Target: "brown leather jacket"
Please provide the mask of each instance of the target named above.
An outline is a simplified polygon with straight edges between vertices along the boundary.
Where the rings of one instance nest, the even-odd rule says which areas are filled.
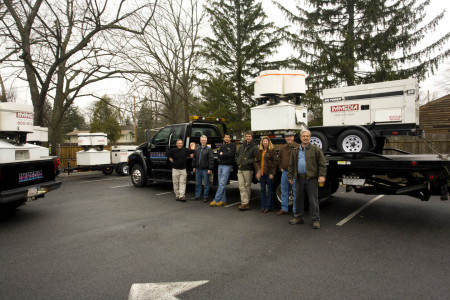
[[[276,171],[277,167],[277,162],[278,160],[276,151],[273,149],[267,151],[264,156],[264,170],[263,174],[266,175],[271,175],[275,176]],[[258,150],[254,163],[255,172],[258,173],[261,169],[261,159],[263,150]]]
[[[291,152],[294,148],[298,148],[299,144],[295,142],[290,143],[292,144],[286,144],[281,147],[278,156],[278,166],[281,170],[288,171],[290,156],[291,156]]]

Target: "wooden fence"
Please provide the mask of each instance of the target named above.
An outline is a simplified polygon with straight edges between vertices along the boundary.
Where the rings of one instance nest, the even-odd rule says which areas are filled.
[[[425,138],[428,143],[423,141],[417,137],[405,136],[389,137],[385,145],[385,148],[394,148],[398,149],[414,154],[433,154],[435,150],[441,154],[450,154],[450,133],[435,133],[433,134],[426,134]]]

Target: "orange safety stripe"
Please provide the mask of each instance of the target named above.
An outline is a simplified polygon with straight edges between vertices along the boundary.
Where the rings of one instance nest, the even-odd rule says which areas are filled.
[[[297,76],[305,76],[305,74],[265,74],[258,77],[260,78],[266,76],[280,76],[284,75]]]

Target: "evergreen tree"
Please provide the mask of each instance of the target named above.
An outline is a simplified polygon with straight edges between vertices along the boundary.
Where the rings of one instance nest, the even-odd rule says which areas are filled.
[[[303,8],[298,1],[295,12],[290,11],[277,2],[278,6],[290,21],[298,27],[295,33],[288,33],[288,41],[298,50],[300,55],[297,65],[309,74],[308,86],[314,93],[323,88],[400,79],[414,77],[423,80],[428,71],[433,72],[442,61],[450,55],[450,50],[438,51],[448,40],[450,36],[448,32],[432,44],[422,48],[418,48],[424,37],[437,26],[444,16],[444,12],[439,14],[427,24],[422,25],[426,14],[425,9],[431,1],[403,0],[390,1],[382,0],[348,0],[338,1],[306,0],[311,8]]]
[[[145,131],[146,129],[150,129],[152,128],[153,120],[153,113],[149,101],[144,101],[137,115],[137,130],[136,128],[137,134],[137,139],[138,143],[142,143],[145,142]]]
[[[63,116],[62,133],[64,135],[74,130],[74,128],[81,129],[85,128],[86,126],[85,120],[84,117],[77,106],[74,105],[69,107],[66,111]]]
[[[209,0],[206,7],[210,20],[210,25],[212,32],[212,37],[205,38],[205,49],[204,54],[213,65],[213,72],[203,92],[210,95],[204,95],[206,99],[219,99],[222,93],[229,97],[230,102],[235,119],[241,121],[248,120],[249,112],[249,107],[252,103],[253,87],[253,80],[259,71],[265,67],[267,60],[280,44],[281,37],[280,30],[275,28],[274,24],[266,21],[267,17],[262,8],[261,3],[255,0]],[[248,129],[248,123],[236,124],[236,132]],[[220,80],[222,82],[221,89],[217,90],[211,87],[216,86]],[[222,88],[227,87],[232,89],[228,92],[223,93]]]
[[[94,108],[93,115],[91,121],[91,132],[103,132],[107,134],[108,139],[111,144],[115,143],[120,137],[121,133],[121,128],[118,121],[119,117],[118,112],[113,109],[109,104],[112,100],[106,96],[103,96],[100,101],[98,101],[94,104]]]

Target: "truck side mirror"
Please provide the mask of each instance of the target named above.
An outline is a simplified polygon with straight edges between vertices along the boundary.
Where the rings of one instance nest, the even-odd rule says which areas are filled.
[[[145,129],[145,139],[146,143],[149,143],[150,145],[151,141],[150,129]]]

